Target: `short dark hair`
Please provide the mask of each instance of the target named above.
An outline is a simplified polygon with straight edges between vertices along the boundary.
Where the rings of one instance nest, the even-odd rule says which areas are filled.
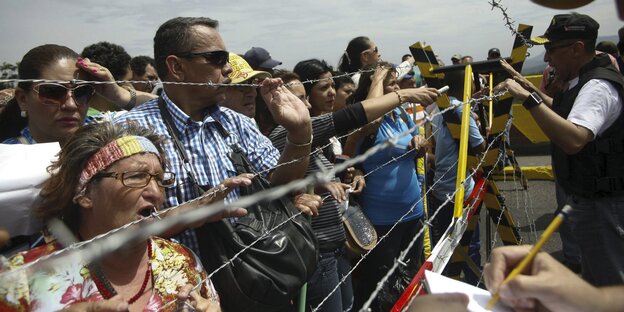
[[[141,76],[145,74],[147,65],[151,65],[155,67],[155,64],[154,59],[148,56],[136,56],[131,59],[130,63],[131,69],[134,74],[138,76]]]
[[[103,41],[88,46],[84,48],[81,54],[83,58],[88,58],[92,61],[107,68],[113,76],[115,80],[122,80],[126,74],[131,58],[130,56],[122,46],[108,42]]]
[[[600,41],[596,46],[596,50],[614,55],[618,54],[618,49],[615,43],[611,41]]]
[[[297,74],[301,77],[301,81],[314,80],[319,79],[321,75],[327,72],[332,72],[332,67],[327,64],[324,60],[313,59],[309,59],[297,63],[293,70]],[[304,85],[307,94],[310,94],[312,88],[314,84],[306,83]]]
[[[334,71],[332,74],[336,89],[339,89],[342,85],[347,84],[355,84],[353,80],[343,72],[339,71]]]
[[[192,26],[201,25],[216,29],[218,26],[218,21],[205,17],[177,17],[167,21],[160,26],[157,31],[154,38],[154,57],[156,64],[156,69],[161,81],[167,78],[167,67],[165,61],[166,57],[173,54],[190,51],[194,44]]]
[[[274,71],[273,76],[275,78],[281,78],[282,80],[285,84],[291,82],[295,80],[300,80],[300,76],[294,72],[282,69],[279,69]]]
[[[594,54],[596,50],[596,39],[581,39],[580,42],[581,40],[584,44],[585,51],[590,54]],[[605,52],[604,50],[603,52]]]
[[[362,64],[360,58],[361,53],[366,50],[370,48],[370,38],[363,36],[353,38],[349,43],[343,54],[341,57],[338,65],[338,69],[343,72],[348,73],[357,71],[362,68]]]

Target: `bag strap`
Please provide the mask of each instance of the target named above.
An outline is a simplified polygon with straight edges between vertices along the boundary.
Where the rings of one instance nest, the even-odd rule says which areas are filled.
[[[173,120],[171,115],[162,96],[160,96],[158,100],[158,104],[161,115],[163,118],[167,130],[171,137],[178,154],[183,158],[184,166],[193,184],[194,189],[197,193],[198,197],[206,191],[200,186],[200,185],[192,169],[188,155],[183,145],[178,138],[180,134],[177,128],[173,127]],[[179,201],[181,201],[180,194],[179,186],[176,186],[177,196]]]

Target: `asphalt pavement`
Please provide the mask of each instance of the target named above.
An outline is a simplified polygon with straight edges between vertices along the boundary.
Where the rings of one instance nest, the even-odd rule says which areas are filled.
[[[555,186],[553,181],[536,180],[529,180],[526,191],[518,179],[514,180],[512,176],[508,176],[506,181],[496,181],[502,196],[505,198],[505,204],[510,211],[519,230],[524,244],[534,244],[553,219],[556,207],[555,190]],[[538,156],[520,156],[516,158],[521,166],[541,166],[550,165],[551,161],[550,155],[542,155]],[[556,258],[561,259],[562,257],[560,233],[555,233],[546,243],[542,250],[551,254]],[[485,209],[481,210],[481,225],[480,229],[481,239],[481,246],[482,262],[485,263],[486,250],[485,246],[487,242],[484,223],[485,219]],[[492,222],[492,238],[490,241],[496,246],[502,246],[500,238],[496,235],[494,230],[496,225]]]

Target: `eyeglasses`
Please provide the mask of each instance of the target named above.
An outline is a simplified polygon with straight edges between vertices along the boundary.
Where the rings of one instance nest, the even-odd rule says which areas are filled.
[[[157,183],[161,187],[169,187],[175,185],[175,173],[171,172],[164,172],[156,174],[152,174],[147,172],[139,171],[126,171],[122,173],[112,172],[101,172],[97,174],[94,178],[108,178],[106,177],[114,178],[121,181],[124,186],[132,188],[141,188],[147,186],[150,182],[152,178],[155,178]]]
[[[95,89],[93,85],[87,84],[83,84],[72,87],[68,87],[64,85],[56,83],[41,83],[33,87],[33,89],[38,95],[39,99],[43,104],[50,105],[61,105],[66,102],[68,95],[71,94],[71,96],[79,106],[87,105],[95,93]]]
[[[376,54],[378,54],[378,48],[376,45],[374,48],[370,48],[365,50],[361,52],[361,54],[369,52],[371,52],[371,51],[375,53]]]
[[[544,47],[547,53],[551,53],[555,50],[561,48],[568,47],[573,45],[577,42],[576,41],[568,43],[562,44],[561,44],[553,46],[552,44],[545,44]]]
[[[196,52],[185,52],[173,54],[173,55],[184,58],[191,58],[200,56],[206,59],[206,61],[216,66],[221,67],[225,66],[229,61],[229,52],[220,50],[220,51]]]

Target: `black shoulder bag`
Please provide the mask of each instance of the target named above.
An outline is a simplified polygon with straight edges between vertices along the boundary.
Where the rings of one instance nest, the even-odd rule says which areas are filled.
[[[225,311],[283,311],[289,304],[316,269],[318,258],[318,244],[309,222],[303,215],[299,214],[291,221],[283,222],[299,213],[290,199],[283,197],[273,201],[262,201],[245,208],[249,211],[246,216],[239,218],[232,224],[227,219],[205,225],[195,230],[199,243],[202,262],[208,273],[216,270],[253,242],[259,240],[253,246],[241,254],[228,265],[220,269],[211,278],[221,298],[221,305]],[[238,144],[234,143],[231,147],[232,151],[229,156],[238,173],[255,173]],[[241,197],[270,188],[269,182],[260,175],[256,175],[249,186],[240,188]],[[176,134],[170,123],[171,117],[162,102],[161,113],[165,119],[173,140],[177,141]],[[218,123],[220,135],[225,138],[229,136],[226,130]],[[180,155],[185,155],[186,151],[180,151]],[[182,144],[176,143],[178,150]],[[272,231],[280,223],[285,223]]]

